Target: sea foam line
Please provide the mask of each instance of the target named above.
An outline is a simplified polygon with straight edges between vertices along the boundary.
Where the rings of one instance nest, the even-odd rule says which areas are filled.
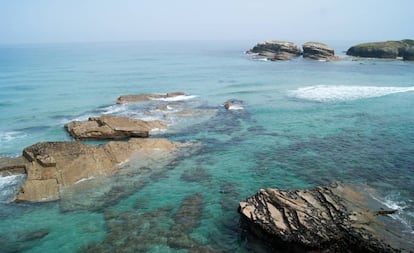
[[[393,195],[389,196],[391,195],[386,196],[383,200],[371,194],[371,197],[388,208],[392,210],[397,210],[397,212],[393,214],[388,215],[395,220],[399,221],[402,225],[406,227],[408,231],[412,234],[414,234],[414,229],[413,225],[407,218],[402,215],[403,213],[414,218],[414,216],[410,213],[405,211],[408,207],[407,203],[405,201],[399,200],[395,200],[395,196]]]
[[[151,98],[151,100],[168,101],[182,101],[192,99],[198,97],[194,95],[180,95],[178,96],[162,98]]]
[[[17,131],[7,131],[5,132],[0,132],[0,143],[8,142],[12,141],[16,139],[23,138],[27,136],[27,134],[23,132]]]
[[[289,92],[289,96],[299,99],[314,101],[319,102],[328,102],[347,101],[365,98],[369,98],[380,97],[392,94],[399,93],[414,91],[414,86],[406,87],[391,87],[369,86],[362,86],[328,85],[318,85],[316,86],[310,86],[299,88],[295,90]]]
[[[11,202],[15,199],[16,195],[17,192],[23,182],[24,178],[25,180],[25,175],[9,175],[11,176],[6,176],[4,177],[0,176],[0,202]]]

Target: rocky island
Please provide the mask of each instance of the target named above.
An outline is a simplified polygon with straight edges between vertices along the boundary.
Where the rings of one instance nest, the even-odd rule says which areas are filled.
[[[352,56],[370,58],[395,59],[400,57],[404,60],[414,60],[414,40],[407,39],[399,41],[392,41],[378,42],[364,43],[353,46],[347,50],[346,54]]]
[[[265,41],[257,44],[250,50],[246,52],[251,54],[255,53],[261,56],[263,56],[272,61],[285,60],[289,60],[295,57],[300,56],[302,52],[298,46],[292,42],[284,41],[278,41],[274,40],[272,41]]]
[[[302,45],[303,51],[303,57],[315,60],[324,61],[331,61],[339,59],[335,56],[335,54],[334,49],[323,43],[317,42],[307,42]]]
[[[326,44],[318,42],[307,42],[302,45],[303,53],[302,52],[298,45],[292,42],[272,40],[273,41],[265,41],[257,44],[251,49],[246,53],[251,54],[256,54],[265,58],[272,61],[287,60],[303,55],[303,57],[315,60],[324,61],[330,61],[339,59],[335,55],[334,50]]]
[[[294,190],[262,189],[254,195],[240,203],[239,210],[241,217],[241,223],[248,233],[252,233],[262,241],[269,244],[269,246],[282,252],[401,252],[400,245],[390,245],[389,242],[395,242],[401,239],[387,229],[378,218],[383,215],[392,214],[396,210],[372,210],[366,207],[367,197],[351,188],[338,184],[331,185],[302,190]]]

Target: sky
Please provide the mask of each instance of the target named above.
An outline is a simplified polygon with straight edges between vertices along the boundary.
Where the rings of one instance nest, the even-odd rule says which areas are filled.
[[[103,0],[0,0],[0,44],[31,43],[113,41],[160,40],[280,40],[322,41],[349,40],[367,41],[396,40],[408,38],[414,39],[414,0],[293,0],[286,1],[272,0]]]

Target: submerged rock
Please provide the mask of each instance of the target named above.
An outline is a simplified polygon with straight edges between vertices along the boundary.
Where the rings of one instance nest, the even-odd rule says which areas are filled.
[[[136,210],[132,210],[119,212],[108,209],[104,211],[104,216],[107,230],[104,240],[100,242],[91,244],[83,248],[78,252],[147,252],[162,245],[164,250],[175,249],[186,250],[186,252],[224,252],[215,244],[204,244],[192,238],[191,233],[200,225],[204,201],[201,193],[196,193],[189,196],[185,197],[175,214],[172,214],[174,207],[167,206],[151,211],[138,210],[142,203],[137,203]]]
[[[33,201],[35,202],[56,200],[60,198],[60,192],[66,189],[95,177],[109,176],[121,172],[120,168],[124,166],[126,162],[132,161],[138,164],[135,168],[140,168],[151,166],[151,164],[160,160],[163,164],[174,159],[181,148],[191,146],[191,144],[172,142],[165,139],[141,139],[133,138],[126,142],[117,142],[113,141],[104,145],[96,146],[92,146],[86,145],[80,142],[49,142],[39,143],[23,149],[23,156],[13,159],[8,159],[9,163],[2,161],[0,169],[4,173],[14,166],[22,167],[27,175],[26,180],[16,198],[16,201]]]
[[[256,45],[250,50],[246,53],[256,53],[267,58],[269,60],[275,61],[278,60],[289,60],[294,57],[300,56],[301,55],[301,51],[299,47],[295,44],[293,42],[281,41],[266,41],[259,43]]]
[[[347,55],[361,57],[375,58],[396,59],[397,57],[401,57],[405,60],[413,60],[414,48],[413,50],[414,44],[414,40],[410,40],[406,39],[408,40],[378,42],[364,43],[353,46],[347,50]]]
[[[156,130],[166,129],[167,125],[166,123],[158,120],[152,121],[146,121],[124,117],[120,117],[111,115],[104,115],[99,117],[92,117],[87,120],[89,121],[74,121],[65,125],[65,127],[71,136],[77,139],[120,139],[132,137],[148,137],[151,131]]]
[[[34,231],[23,233],[19,235],[18,234],[17,241],[23,242],[28,241],[40,240],[46,236],[50,233],[49,229],[43,228],[45,229],[41,229]]]
[[[262,189],[244,202],[240,202],[239,209],[242,224],[249,232],[254,234],[274,248],[286,252],[399,252],[399,250],[386,243],[383,238],[389,239],[394,236],[386,230],[376,218],[379,212],[368,210],[364,205],[366,201],[362,195],[340,185],[333,184],[328,186],[302,190],[287,191],[274,189]]]
[[[165,99],[172,98],[180,96],[185,96],[187,95],[183,92],[171,92],[173,93],[153,94],[141,94],[127,95],[121,96],[117,99],[116,103],[119,104],[129,103],[142,102],[154,100],[159,99]]]
[[[338,59],[335,56],[334,49],[333,49],[327,45],[319,42],[307,42],[302,45],[303,49],[303,57],[306,58],[315,59],[313,60],[330,61]]]

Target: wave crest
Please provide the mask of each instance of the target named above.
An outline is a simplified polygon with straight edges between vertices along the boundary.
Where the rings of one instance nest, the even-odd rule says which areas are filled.
[[[365,98],[369,98],[380,97],[396,93],[400,93],[414,91],[414,86],[406,87],[389,87],[367,86],[348,86],[340,85],[336,86],[320,85],[315,86],[311,86],[299,88],[290,92],[290,96],[299,99],[320,102],[328,102],[347,101],[360,99]]]

